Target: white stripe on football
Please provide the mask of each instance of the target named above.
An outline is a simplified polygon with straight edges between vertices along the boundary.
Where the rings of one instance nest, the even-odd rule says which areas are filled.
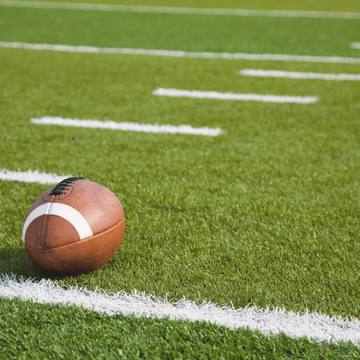
[[[52,215],[61,217],[68,221],[77,231],[81,240],[89,237],[94,236],[90,226],[87,221],[81,213],[72,207],[68,205],[60,203],[46,203],[39,206],[32,211],[27,218],[24,224],[22,235],[23,242],[25,242],[25,235],[28,228],[31,223],[37,218],[43,215]]]

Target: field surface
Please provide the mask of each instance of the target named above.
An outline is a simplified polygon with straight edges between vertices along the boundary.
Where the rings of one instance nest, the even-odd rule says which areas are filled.
[[[248,16],[183,14],[137,11],[99,11],[32,7],[31,2],[20,7],[0,2],[0,190],[0,274],[15,278],[56,281],[61,286],[103,290],[110,293],[139,291],[174,302],[183,298],[198,304],[209,301],[217,306],[281,309],[300,314],[315,312],[359,322],[360,318],[360,233],[360,50],[351,45],[360,42],[360,19],[316,17]],[[231,329],[207,322],[126,316],[120,314],[110,317],[72,306],[37,304],[4,297],[0,299],[0,353],[6,358],[27,358],[44,353],[50,358],[258,358],[360,358],[360,325],[351,342],[320,342],[284,335],[270,336],[244,328]],[[51,184],[5,178],[6,173],[23,173],[28,171],[60,175],[81,176],[104,185],[118,197],[124,209],[126,220],[125,236],[115,256],[99,270],[86,275],[66,276],[45,273],[34,266],[24,248],[21,235],[25,217],[32,204]],[[180,127],[184,125],[195,129],[220,130],[216,136],[63,126],[64,119]],[[316,2],[255,1],[251,9],[357,12],[360,8],[356,2]],[[239,9],[247,7],[243,1],[140,1],[134,2],[111,2],[107,4]],[[220,53],[258,55],[280,55],[279,61],[217,58]],[[40,44],[68,46],[65,51],[41,50]],[[101,48],[128,49],[129,54],[101,53]],[[167,56],[167,51],[182,51],[184,56]],[[55,125],[38,123],[46,118],[55,121]],[[163,50],[153,57],[146,50]],[[134,55],[135,49],[142,49],[146,55]],[[291,56],[301,56],[302,61],[291,61]],[[70,337],[76,340],[66,349]],[[88,337],[88,344],[76,345]],[[98,340],[90,333],[98,331]]]
[[[273,10],[286,10],[309,11],[325,11],[356,12],[360,11],[360,5],[358,2],[350,0],[342,0],[341,2],[337,0],[329,0],[325,2],[318,0],[314,1],[310,0],[295,1],[277,0],[254,0],[250,3],[245,0],[160,0],[108,0],[100,2],[95,0],[83,0],[79,1],[67,0],[62,1],[54,1],[60,3],[96,3],[117,5],[158,6],[180,7],[203,8],[244,9]],[[24,0],[27,2],[31,2],[31,0]],[[46,3],[46,1],[39,0],[42,2]],[[7,1],[12,2],[12,0]]]

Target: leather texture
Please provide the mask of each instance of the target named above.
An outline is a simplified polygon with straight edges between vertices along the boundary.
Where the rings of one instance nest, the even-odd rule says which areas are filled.
[[[31,222],[25,233],[25,247],[30,257],[39,268],[49,271],[78,274],[92,271],[100,267],[113,256],[121,242],[125,231],[125,218],[123,209],[119,201],[113,193],[102,185],[86,180],[78,180],[68,186],[62,195],[50,195],[53,187],[48,190],[37,199],[29,211],[28,215],[39,206],[48,203],[59,203],[68,205],[80,212],[89,224],[94,235],[81,240],[77,231],[71,223],[60,216],[43,214]]]
[[[80,241],[71,243],[57,248],[39,249],[34,249],[25,245],[26,251],[36,266],[40,268],[48,271],[72,274],[88,273],[99,268],[107,262],[114,254],[119,246],[125,230],[125,217],[120,222],[111,228],[103,232]]]

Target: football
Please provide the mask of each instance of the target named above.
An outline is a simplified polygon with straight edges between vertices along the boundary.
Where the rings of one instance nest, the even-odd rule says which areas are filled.
[[[27,253],[36,266],[46,271],[74,274],[87,273],[100,267],[112,257],[121,243],[125,229],[125,218],[123,209],[118,199],[110,190],[99,184],[80,177],[71,177],[62,181],[45,192],[37,199],[28,212],[23,228],[22,236]]]

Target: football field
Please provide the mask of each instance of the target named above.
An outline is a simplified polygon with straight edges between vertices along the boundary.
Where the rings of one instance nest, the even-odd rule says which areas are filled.
[[[135,1],[82,2],[0,1],[0,358],[4,359],[237,358],[325,358],[360,359],[360,3],[352,1],[254,1],[251,7],[246,1],[139,0]],[[70,176],[80,176],[106,186],[117,196],[125,211],[126,229],[121,245],[110,261],[94,272],[77,276],[49,273],[39,270],[28,257],[21,236],[25,218],[33,202],[49,187]]]

